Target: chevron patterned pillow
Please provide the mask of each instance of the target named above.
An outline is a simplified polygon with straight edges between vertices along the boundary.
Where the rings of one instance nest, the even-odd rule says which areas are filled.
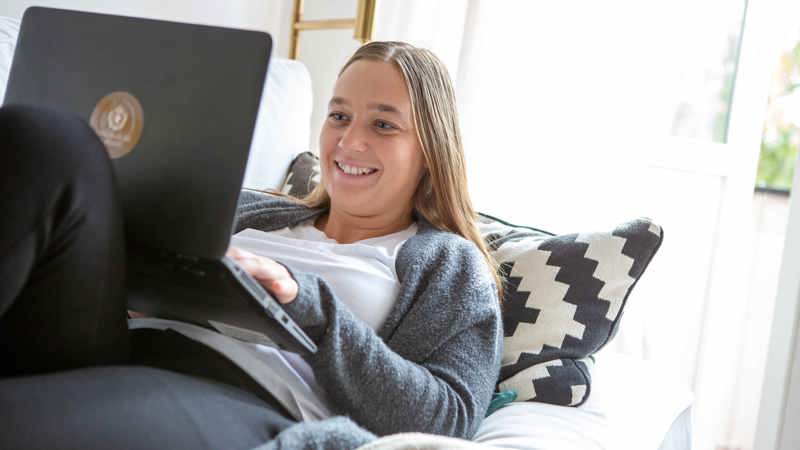
[[[518,401],[537,401],[561,405],[576,406],[587,400],[590,390],[593,355],[609,341],[616,332],[623,308],[631,290],[660,246],[663,236],[661,228],[647,219],[638,219],[621,224],[612,231],[558,236],[533,228],[512,225],[482,213],[479,217],[480,231],[499,263],[506,279],[503,302],[503,317],[505,338],[499,389],[516,391]],[[306,195],[319,181],[319,159],[309,151],[297,156],[290,168],[282,192],[297,196]]]
[[[499,389],[516,391],[518,401],[538,401],[561,405],[578,406],[589,397],[593,355],[615,335],[627,297],[662,243],[663,230],[648,219],[638,219],[621,224],[611,231],[557,236],[535,229],[510,225],[498,219],[483,215],[479,220],[479,227],[506,277],[503,305],[503,317],[505,338]]]

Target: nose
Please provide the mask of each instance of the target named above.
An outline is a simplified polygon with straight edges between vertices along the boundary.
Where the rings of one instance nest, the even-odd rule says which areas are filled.
[[[368,146],[365,132],[362,129],[357,123],[351,123],[343,132],[339,140],[338,145],[342,150],[355,151],[362,152],[367,150]]]

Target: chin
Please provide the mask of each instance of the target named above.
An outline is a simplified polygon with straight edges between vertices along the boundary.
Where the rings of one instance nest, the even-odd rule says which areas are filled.
[[[331,195],[331,209],[335,209],[353,216],[364,217],[376,215],[378,211],[374,211],[375,202],[367,199],[361,200],[360,199],[348,198],[343,200]]]

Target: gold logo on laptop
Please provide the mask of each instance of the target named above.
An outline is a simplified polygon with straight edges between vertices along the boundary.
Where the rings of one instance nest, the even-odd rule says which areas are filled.
[[[119,158],[129,153],[138,144],[143,128],[143,111],[140,103],[134,96],[127,92],[121,91],[116,91],[105,96],[98,102],[90,118],[90,125],[104,144],[110,157],[114,159]]]

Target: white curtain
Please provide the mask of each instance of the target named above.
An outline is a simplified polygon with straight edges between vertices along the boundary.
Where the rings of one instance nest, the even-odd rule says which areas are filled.
[[[399,39],[430,48],[442,57],[455,80],[466,148],[471,194],[479,210],[511,221],[560,233],[599,230],[638,216],[648,216],[665,228],[665,243],[630,298],[619,333],[610,348],[635,357],[658,360],[673,371],[677,381],[695,392],[695,449],[706,450],[726,446],[748,448],[752,443],[765,347],[747,343],[766,341],[769,324],[764,314],[756,327],[747,318],[753,307],[747,295],[750,247],[749,212],[758,148],[753,136],[760,133],[766,89],[761,78],[734,79],[745,7],[745,0],[597,1],[454,0],[435,2],[378,1],[375,39]],[[734,81],[741,91],[739,111],[730,120],[738,129],[725,133]],[[768,307],[772,299],[758,299]]]

